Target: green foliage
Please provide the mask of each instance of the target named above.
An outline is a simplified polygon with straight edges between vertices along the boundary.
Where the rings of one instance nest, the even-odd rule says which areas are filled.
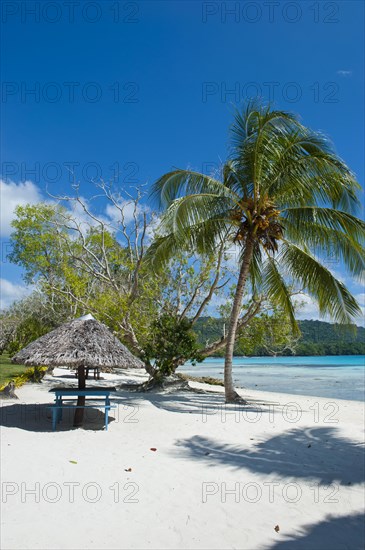
[[[340,325],[317,321],[307,321],[299,321],[302,334],[302,337],[298,344],[296,351],[296,355],[310,356],[311,355],[365,355],[365,328],[352,325]]]
[[[234,350],[234,354],[239,356],[246,355],[279,355],[285,353],[294,353],[298,339],[298,335],[293,332],[292,324],[285,311],[277,307],[273,307],[269,313],[265,312],[258,315],[251,320],[249,324],[244,327],[239,331]],[[214,341],[219,339],[226,331],[227,323],[227,318],[202,317],[194,326],[194,330],[197,334],[199,343],[203,346]],[[224,350],[216,353],[217,356],[224,356]]]
[[[39,292],[35,291],[29,296],[24,298],[13,304],[6,310],[0,313],[1,330],[0,333],[0,347],[1,351],[7,350],[12,355],[39,337],[55,328],[67,319],[69,312],[66,305],[62,301],[55,298],[51,301],[47,296]]]
[[[21,322],[20,322],[17,328],[12,341],[8,343],[6,349],[10,355],[14,355],[20,350],[36,339],[50,331],[51,327],[43,324],[40,320],[35,317],[30,317]]]
[[[294,354],[299,335],[293,332],[292,324],[286,313],[278,308],[275,308],[270,314],[264,313],[253,319],[250,324],[241,331],[236,346],[236,354],[245,355],[281,355],[285,353]]]
[[[28,368],[24,373],[18,376],[14,379],[15,385],[17,388],[28,382],[36,383],[40,383],[47,371],[47,367],[36,366]]]
[[[159,278],[150,276],[150,272],[140,263],[138,243],[118,241],[117,236],[108,229],[103,222],[98,223],[91,217],[80,226],[80,222],[72,216],[70,212],[60,207],[41,203],[17,208],[11,237],[12,251],[9,255],[10,261],[23,267],[25,280],[29,283],[36,283],[51,307],[55,300],[66,304],[70,319],[91,311],[95,315],[111,329],[117,332],[122,339],[131,326],[135,331],[136,341],[143,341],[147,335],[151,321],[157,314],[157,302],[161,292]],[[20,336],[13,343],[10,351],[14,352],[20,347],[49,330],[49,324],[43,322],[42,327],[37,325],[37,318],[27,319],[19,329]],[[24,339],[23,327],[28,334]],[[133,227],[128,238],[132,239]]]
[[[57,224],[64,214],[64,210],[57,206],[41,203],[34,205],[17,206],[15,211],[16,217],[12,222],[13,232],[11,236],[12,250],[8,257],[11,262],[23,267],[25,274],[25,280],[29,283],[33,283],[40,278],[55,281],[62,271],[67,253],[65,245],[65,238],[67,241],[67,233],[65,229],[58,229]]]
[[[318,321],[304,320],[298,322],[301,335],[298,341],[292,339],[289,330],[290,325],[287,320],[283,325],[284,333],[280,334],[281,330],[280,315],[274,320],[269,323],[269,328],[273,329],[273,333],[265,334],[267,325],[259,316],[250,327],[238,340],[235,349],[235,356],[270,356],[274,354],[283,355],[313,356],[320,355],[365,355],[365,328],[352,325],[341,325]],[[194,328],[200,346],[205,346],[207,342],[216,341],[222,334],[226,319],[209,317],[201,317],[197,322]],[[213,355],[217,356],[224,356],[224,350]],[[289,339],[283,342],[282,338],[285,337],[285,332]],[[277,335],[278,340],[274,342]]]
[[[175,372],[177,367],[184,362],[190,360],[193,364],[204,359],[199,353],[196,336],[191,328],[191,323],[186,319],[180,319],[176,316],[165,313],[153,322],[150,334],[145,346],[145,355],[144,359],[149,362],[154,361],[155,374],[154,379],[161,379]]]
[[[201,256],[187,252],[178,252],[165,268],[158,275],[160,282],[161,294],[160,298],[161,310],[192,319],[201,315],[205,308],[209,304],[212,297],[217,298],[226,295],[226,285],[230,276],[224,251],[223,246],[213,254]],[[205,299],[210,296],[204,307]]]
[[[19,207],[13,224],[11,261],[24,267],[27,282],[37,282],[37,287],[47,303],[50,311],[55,309],[55,303],[62,303],[67,315],[58,315],[58,324],[69,318],[91,312],[117,334],[128,345],[135,344],[134,352],[138,354],[148,340],[152,322],[165,310],[179,316],[184,311],[184,316],[200,315],[202,302],[209,294],[217,273],[217,263],[219,263],[219,274],[213,294],[217,296],[223,292],[222,285],[217,285],[227,279],[227,270],[218,260],[220,252],[203,257],[181,252],[158,275],[152,272],[149,265],[143,261],[143,252],[137,236],[142,229],[133,225],[113,234],[105,224],[90,218],[89,224],[83,220],[82,231],[78,230],[78,222],[67,210],[45,204]],[[13,353],[52,328],[54,323],[40,317],[38,310],[28,315],[24,311],[17,323],[17,334],[13,334],[11,346],[7,348]]]

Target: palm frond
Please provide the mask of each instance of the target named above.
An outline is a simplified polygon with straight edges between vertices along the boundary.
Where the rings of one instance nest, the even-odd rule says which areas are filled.
[[[278,260],[282,266],[293,279],[301,283],[302,287],[312,296],[317,300],[321,315],[329,315],[335,321],[343,323],[351,323],[355,317],[361,314],[361,310],[357,302],[345,285],[341,282],[307,250],[287,241],[283,241],[280,257]]]
[[[290,217],[285,219],[285,236],[291,241],[301,246],[307,245],[315,255],[320,257],[329,262],[334,262],[338,264],[345,265],[351,275],[360,282],[365,280],[365,248],[363,245],[365,242],[365,223],[352,217],[345,213],[342,217],[340,212],[331,210],[327,216],[323,216],[323,212],[321,212],[321,220],[315,217],[310,216],[310,220],[304,220],[302,219],[293,221]],[[350,223],[346,223],[346,218],[350,218]],[[355,235],[353,235],[352,229],[354,229]]]
[[[322,259],[326,263],[331,263],[335,265],[345,265],[348,271],[354,278],[360,282],[365,281],[365,248],[345,234],[337,231],[328,229],[318,225],[316,226],[303,224],[300,232],[286,224],[286,236],[291,240],[302,246],[306,242],[314,254]],[[305,233],[305,237],[303,239],[303,233]]]
[[[288,221],[299,231],[304,224],[321,226],[326,229],[337,231],[345,233],[361,245],[365,243],[365,222],[359,218],[347,212],[330,208],[315,206],[304,205],[299,207],[295,206],[291,207],[287,207],[282,210],[281,215],[284,221],[284,225]],[[303,229],[303,236],[305,239],[305,233]]]
[[[296,323],[294,308],[289,289],[284,279],[280,273],[275,259],[268,255],[263,274],[263,288],[264,292],[271,301],[273,303],[280,306],[286,314],[287,314],[293,328],[295,334],[299,334],[299,330],[297,322]]]
[[[326,137],[306,129],[277,137],[265,144],[263,155],[265,165],[264,176],[264,186],[267,192],[279,205],[295,203],[299,205],[324,203],[351,212],[356,211],[359,204],[357,194],[360,188],[354,176],[343,161],[335,155]]]
[[[231,155],[237,167],[237,171],[240,175],[241,190],[245,192],[248,185],[253,186],[254,194],[258,195],[261,185],[260,176],[266,156],[263,153],[264,144],[268,139],[274,141],[274,137],[290,130],[291,125],[296,122],[296,118],[293,114],[282,111],[274,111],[270,110],[270,106],[263,106],[254,100],[249,102],[246,109],[242,112],[236,111],[234,122],[231,128],[231,140],[232,150]]]
[[[166,265],[175,254],[182,251],[194,251],[200,254],[211,254],[215,252],[219,243],[229,240],[230,223],[220,202],[227,199],[221,197],[198,195],[192,195],[174,201],[162,218],[155,238],[147,253],[147,261],[156,270]]]
[[[200,193],[196,195],[188,195],[175,200],[167,210],[161,221],[161,227],[163,231],[168,233],[173,232],[179,238],[180,233],[183,233],[193,226],[196,226],[203,222],[208,222],[212,219],[216,220],[218,219],[227,220],[228,213],[232,207],[232,202],[224,196]]]
[[[230,189],[221,182],[207,175],[187,170],[179,169],[168,173],[158,179],[152,188],[151,196],[152,200],[157,199],[160,206],[168,207],[175,200],[180,198],[185,195],[199,194],[202,193],[214,194],[224,196],[234,201],[238,202],[240,198]]]
[[[253,135],[256,137],[259,131],[270,125],[278,132],[291,127],[292,124],[297,122],[297,117],[292,113],[271,109],[270,105],[265,106],[255,99],[247,102],[246,108],[242,110],[236,110],[234,117],[234,122],[231,127],[232,143],[235,152],[239,152],[244,148],[246,141]]]
[[[164,235],[166,236],[155,237],[155,238],[149,247],[144,257],[143,262],[147,266],[153,271],[157,273],[164,269],[171,259],[176,256],[181,252],[181,243],[177,241],[174,234]]]
[[[263,279],[263,267],[262,254],[261,249],[258,243],[255,243],[253,252],[253,256],[250,265],[250,281],[253,295],[260,293],[262,287]]]

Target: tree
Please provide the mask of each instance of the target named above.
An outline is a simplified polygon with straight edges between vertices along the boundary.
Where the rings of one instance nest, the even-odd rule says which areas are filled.
[[[137,355],[144,356],[144,347],[149,341],[154,322],[167,312],[175,317],[184,330],[186,322],[192,327],[204,312],[212,299],[222,294],[231,276],[227,267],[225,243],[221,242],[213,254],[198,257],[188,253],[182,253],[173,258],[165,270],[155,275],[144,260],[154,225],[153,213],[141,203],[142,191],[138,189],[135,197],[122,195],[102,181],[98,187],[105,199],[110,216],[95,213],[98,209],[98,203],[93,203],[93,197],[87,201],[79,195],[77,185],[73,196],[52,197],[64,206],[49,204],[28,205],[17,209],[11,237],[13,247],[9,259],[25,268],[25,280],[29,283],[38,285],[41,291],[52,302],[59,300],[68,305],[70,318],[90,312],[116,332]],[[227,337],[223,335],[203,349],[201,354],[208,355],[224,347]],[[247,318],[253,315],[259,305],[255,302],[247,313]],[[147,361],[146,368],[152,377],[156,372]],[[175,360],[175,368],[185,361],[181,353],[177,364]],[[29,339],[35,333],[30,330]],[[100,192],[95,198],[100,200]]]
[[[165,312],[153,322],[149,336],[145,345],[143,358],[148,364],[154,359],[153,373],[147,387],[153,387],[156,383],[161,384],[165,378],[175,373],[178,366],[189,360],[194,364],[198,361],[202,361],[204,357],[200,354],[197,342],[196,335],[192,330],[192,326],[188,319],[184,318],[182,319],[172,313]]]
[[[288,317],[284,311],[276,306],[267,311],[263,311],[253,319],[249,326],[244,329],[239,336],[237,344],[236,352],[245,355],[266,355],[273,356],[289,354],[294,356],[300,336],[298,333],[293,333],[292,326]]]
[[[138,354],[142,351],[136,332],[137,326],[140,335],[146,332],[156,309],[156,299],[159,294],[159,281],[147,273],[142,264],[146,241],[147,213],[139,205],[140,196],[124,199],[112,193],[109,187],[102,183],[100,187],[113,210],[113,218],[108,220],[104,217],[95,215],[88,202],[79,196],[77,186],[75,196],[56,197],[64,207],[41,203],[33,206],[28,205],[17,209],[11,236],[12,250],[8,258],[25,269],[25,280],[29,283],[37,283],[48,297],[57,296],[70,305],[70,318],[86,312],[94,313],[98,318],[120,334],[132,350]]]
[[[5,350],[12,355],[39,337],[55,328],[68,319],[70,314],[68,304],[59,296],[54,296],[55,300],[50,300],[48,296],[38,290],[34,290],[30,295],[14,303],[7,309],[0,313],[0,354]]]
[[[9,255],[9,260],[24,268],[24,277],[27,283],[37,284],[42,292],[54,301],[56,296],[69,305],[70,319],[89,310],[112,329],[118,332],[135,353],[141,354],[151,323],[165,311],[171,312],[181,320],[188,319],[194,325],[214,297],[224,297],[226,286],[234,275],[230,270],[225,242],[220,242],[213,254],[201,256],[188,252],[182,252],[171,259],[168,266],[156,276],[144,261],[155,227],[154,213],[142,203],[144,193],[142,188],[136,190],[135,196],[126,195],[104,182],[95,185],[100,193],[87,200],[80,196],[78,185],[73,186],[75,193],[70,196],[50,196],[59,203],[42,203],[17,207],[11,237],[12,251]],[[204,350],[207,355],[225,346],[225,337],[220,337]],[[105,198],[107,216],[100,212],[99,198]],[[255,301],[251,310],[258,308]]]
[[[57,222],[66,217],[67,213],[62,207],[45,203],[34,205],[17,206],[15,210],[15,217],[12,223],[13,231],[11,239],[12,250],[8,257],[11,262],[22,266],[25,271],[25,282],[32,284],[39,279],[48,280],[51,284],[55,283],[61,271],[66,251],[59,245],[68,234],[64,228],[61,234],[57,227]]]
[[[243,111],[237,113],[231,130],[232,146],[230,157],[223,167],[220,179],[190,170],[177,169],[162,176],[154,185],[153,194],[164,209],[157,238],[149,250],[149,260],[157,271],[182,249],[194,250],[201,254],[211,254],[222,240],[229,241],[240,250],[238,276],[228,329],[224,374],[226,402],[234,402],[240,398],[233,388],[232,371],[232,357],[246,283],[250,283],[253,298],[262,293],[275,304],[280,305],[289,317],[294,331],[298,331],[289,289],[294,283],[298,284],[317,300],[321,315],[329,315],[338,322],[351,322],[360,312],[359,305],[346,287],[324,264],[320,258],[338,256],[351,275],[358,277],[364,273],[365,264],[364,253],[365,224],[355,214],[359,204],[357,193],[360,187],[351,171],[335,153],[332,146],[326,137],[303,126],[294,115],[266,107],[251,101]]]

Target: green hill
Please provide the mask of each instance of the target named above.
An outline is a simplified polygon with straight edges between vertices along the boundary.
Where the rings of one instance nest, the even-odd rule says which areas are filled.
[[[296,347],[296,355],[306,356],[313,355],[361,355],[365,354],[365,328],[348,325],[342,325],[310,320],[298,321],[302,335]],[[201,317],[196,324],[194,328],[198,338],[199,343],[203,346],[221,337],[224,329],[224,320],[210,317]],[[263,350],[257,347],[251,355],[268,355]],[[244,355],[245,351],[237,347],[234,355]],[[216,355],[221,355],[224,353],[220,353]]]

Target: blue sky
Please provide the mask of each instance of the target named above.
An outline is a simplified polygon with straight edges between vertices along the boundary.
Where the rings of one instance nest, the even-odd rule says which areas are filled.
[[[114,177],[121,187],[153,181],[173,166],[203,169],[226,158],[228,131],[235,106],[254,94],[273,101],[275,106],[298,113],[306,125],[323,131],[331,137],[339,154],[356,173],[360,182],[364,181],[363,149],[364,90],[364,6],[362,1],[318,2],[229,2],[172,1],[104,2],[2,2],[2,144],[1,155],[3,226],[3,261],[8,239],[8,226],[14,205],[23,201],[35,201],[42,197],[46,186],[54,193],[70,191],[70,168],[81,183],[83,196],[93,194],[93,187],[89,180],[100,175],[106,179]],[[22,294],[21,270],[2,262],[3,304]],[[360,295],[364,289],[345,279],[356,295]],[[341,265],[335,265],[336,271],[344,277]]]

